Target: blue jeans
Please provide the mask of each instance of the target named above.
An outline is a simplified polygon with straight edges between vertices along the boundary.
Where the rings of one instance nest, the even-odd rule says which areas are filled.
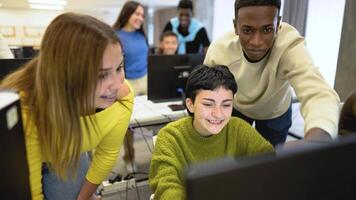
[[[282,115],[276,118],[267,120],[258,120],[250,118],[244,115],[240,112],[235,109],[233,111],[232,115],[240,118],[252,125],[254,121],[255,123],[255,127],[258,132],[275,147],[278,144],[283,143],[285,142],[288,134],[289,128],[291,127],[292,123],[292,109],[291,104],[290,106],[286,112]]]
[[[77,170],[76,177],[69,174],[66,180],[62,180],[55,175],[54,172],[50,171],[46,164],[43,164],[42,169],[42,182],[43,192],[46,200],[60,200],[64,199],[69,200],[76,200],[81,188],[83,183],[84,183],[85,177],[89,167],[89,159],[87,153],[82,153],[80,156],[80,162]]]

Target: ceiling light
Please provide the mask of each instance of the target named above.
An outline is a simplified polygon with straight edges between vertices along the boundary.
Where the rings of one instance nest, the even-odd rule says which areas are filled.
[[[39,4],[54,5],[58,5],[63,6],[67,5],[67,1],[63,0],[29,0],[27,1],[31,4]]]
[[[35,9],[50,10],[63,10],[64,8],[63,6],[57,5],[50,5],[34,4],[30,4],[30,8]]]

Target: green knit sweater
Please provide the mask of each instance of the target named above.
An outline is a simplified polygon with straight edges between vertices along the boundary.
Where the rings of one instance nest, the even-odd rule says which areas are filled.
[[[200,136],[193,126],[193,117],[186,117],[169,124],[160,130],[158,134],[150,166],[149,181],[150,186],[153,190],[155,195],[155,199],[185,199],[184,178],[184,172],[189,163],[190,164],[215,159],[227,156],[247,156],[273,152],[274,150],[271,144],[264,139],[254,128],[244,121],[236,117],[232,117],[229,122],[222,130],[219,134],[208,137],[204,137]]]

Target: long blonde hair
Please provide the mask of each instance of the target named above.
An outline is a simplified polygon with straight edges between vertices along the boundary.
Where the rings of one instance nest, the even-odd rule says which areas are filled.
[[[110,26],[90,16],[71,13],[64,13],[55,18],[48,27],[44,35],[39,55],[28,63],[25,67],[7,77],[2,81],[1,88],[12,88],[24,93],[23,104],[29,108],[29,119],[33,121],[38,133],[43,154],[49,161],[50,166],[59,177],[66,178],[68,170],[74,171],[77,167],[81,151],[82,139],[82,130],[80,122],[80,116],[92,114],[95,112],[94,103],[94,98],[95,88],[98,81],[98,74],[101,67],[104,51],[109,43],[120,43],[118,38]],[[88,130],[88,123],[95,123],[91,119],[84,123]]]

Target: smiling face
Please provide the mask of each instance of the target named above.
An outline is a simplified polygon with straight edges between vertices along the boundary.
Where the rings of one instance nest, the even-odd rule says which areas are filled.
[[[230,120],[233,106],[233,92],[224,88],[225,87],[220,87],[214,90],[199,90],[196,96],[193,104],[193,99],[187,98],[186,101],[186,105],[190,112],[194,114],[193,126],[200,135],[205,137],[218,134]]]
[[[174,55],[177,49],[178,45],[177,37],[175,36],[170,35],[165,37],[164,36],[162,43],[161,41],[162,50],[164,55]]]
[[[136,30],[140,29],[144,21],[144,10],[142,6],[138,6],[135,11],[130,17],[127,24],[126,23],[126,28],[127,28],[133,31]]]
[[[192,10],[189,8],[179,8],[178,11],[178,15],[179,23],[182,28],[188,28],[189,26],[192,15]]]
[[[124,81],[123,58],[122,51],[121,47],[119,43],[109,44],[104,51],[102,67],[99,72],[99,79],[96,87],[95,94],[95,107],[104,109],[110,106],[116,101],[118,92],[122,85]]]
[[[274,6],[249,6],[247,7],[243,7],[238,10],[238,14],[237,18],[235,22],[235,33],[239,36],[242,48],[249,61],[255,62],[260,61],[269,51],[272,48],[274,40],[277,34],[278,27],[279,21],[278,12],[278,8]]]

